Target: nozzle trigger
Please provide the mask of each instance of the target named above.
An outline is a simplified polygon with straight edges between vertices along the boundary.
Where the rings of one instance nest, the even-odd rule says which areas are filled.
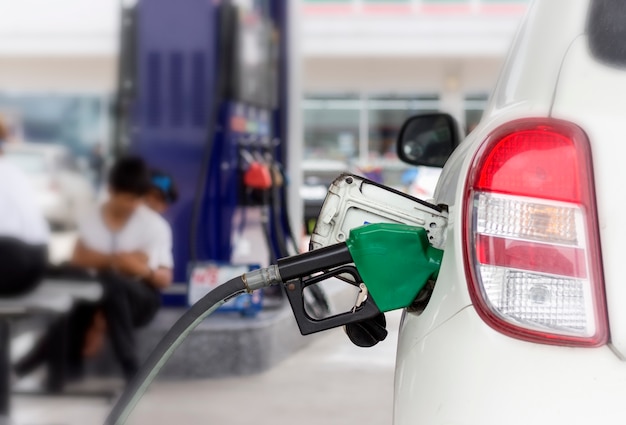
[[[367,288],[364,283],[360,283],[359,286],[359,292],[356,299],[355,304],[352,310],[353,313],[356,312],[357,308],[361,306],[365,301],[368,297],[368,292]]]
[[[370,319],[377,316],[381,313],[373,298],[367,296],[367,291],[359,274],[357,269],[353,266],[342,266],[312,277],[295,279],[287,282],[285,286],[287,296],[299,328],[302,335],[305,335]],[[311,317],[306,311],[304,304],[303,290],[308,286],[314,285],[333,277],[338,277],[347,274],[351,275],[355,280],[344,279],[344,281],[361,288],[354,308],[347,312],[324,318],[318,319]]]

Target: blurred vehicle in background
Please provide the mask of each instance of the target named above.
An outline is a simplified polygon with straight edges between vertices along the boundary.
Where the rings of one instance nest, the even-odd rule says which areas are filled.
[[[64,146],[48,144],[18,143],[8,144],[5,150],[6,158],[20,168],[30,178],[33,188],[36,192],[38,201],[46,218],[53,227],[67,228],[74,227],[82,213],[93,203],[95,198],[93,189],[86,169],[82,170],[80,164]]]
[[[349,166],[346,162],[335,160],[312,159],[303,161],[302,166],[303,174],[303,184],[300,189],[300,194],[304,204],[304,221],[308,234],[312,231],[331,183],[341,174],[349,171]]]

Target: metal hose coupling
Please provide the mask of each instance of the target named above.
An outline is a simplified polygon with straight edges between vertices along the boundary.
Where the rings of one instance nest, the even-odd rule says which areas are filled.
[[[242,279],[245,285],[247,293],[251,293],[258,289],[282,283],[278,267],[277,265],[272,265],[268,267],[256,270],[243,274]]]

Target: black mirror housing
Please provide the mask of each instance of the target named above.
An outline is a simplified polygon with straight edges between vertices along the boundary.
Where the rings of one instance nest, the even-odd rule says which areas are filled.
[[[442,168],[453,151],[461,142],[457,122],[451,115],[443,113],[419,114],[408,118],[403,125],[400,131],[397,142],[397,155],[404,162],[412,165],[436,167]]]

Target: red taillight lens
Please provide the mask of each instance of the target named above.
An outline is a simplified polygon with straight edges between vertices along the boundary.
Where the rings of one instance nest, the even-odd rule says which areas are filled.
[[[561,345],[594,346],[605,344],[609,338],[604,293],[589,142],[581,129],[571,123],[548,119],[529,119],[509,123],[490,135],[475,157],[469,173],[465,211],[465,257],[471,296],[477,311],[486,322],[497,330],[520,339]]]

